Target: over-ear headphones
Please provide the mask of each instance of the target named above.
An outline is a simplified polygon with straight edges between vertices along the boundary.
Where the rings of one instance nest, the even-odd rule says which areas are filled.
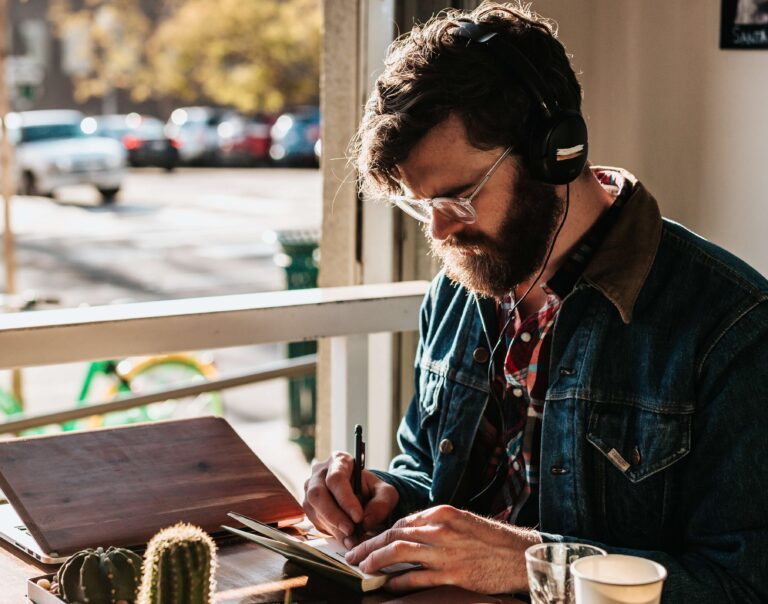
[[[529,59],[500,32],[490,30],[485,24],[460,19],[459,25],[449,33],[481,45],[489,50],[493,56],[511,72],[530,95],[534,108],[529,118],[527,139],[521,151],[526,165],[536,179],[549,184],[566,184],[576,179],[582,171],[587,160],[588,140],[586,124],[580,112],[561,108],[552,90]]]

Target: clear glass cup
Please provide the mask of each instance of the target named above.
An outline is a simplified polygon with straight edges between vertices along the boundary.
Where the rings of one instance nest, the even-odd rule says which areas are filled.
[[[526,550],[525,554],[531,600],[533,604],[575,604],[574,586],[570,566],[572,562],[583,557],[599,555],[606,556],[606,551],[594,546],[576,543],[542,543],[530,547]]]

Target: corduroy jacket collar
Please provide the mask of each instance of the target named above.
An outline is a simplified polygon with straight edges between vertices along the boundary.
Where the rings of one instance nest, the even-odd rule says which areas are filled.
[[[623,321],[628,324],[631,320],[635,303],[653,264],[661,238],[662,220],[657,202],[639,181],[630,173],[620,168],[595,167],[595,169],[619,172],[630,184],[633,189],[616,221],[595,253],[583,273],[584,280],[597,289],[611,301],[619,312]]]

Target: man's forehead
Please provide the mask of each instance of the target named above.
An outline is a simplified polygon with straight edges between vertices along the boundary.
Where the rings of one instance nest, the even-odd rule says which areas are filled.
[[[467,187],[477,183],[488,169],[497,154],[496,150],[480,150],[469,143],[463,123],[458,117],[452,115],[448,118],[428,131],[414,146],[405,161],[396,166],[403,185],[417,197],[424,198],[442,195],[461,187]]]

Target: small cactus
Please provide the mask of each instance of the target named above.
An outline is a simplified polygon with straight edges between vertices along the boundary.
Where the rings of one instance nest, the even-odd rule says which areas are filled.
[[[212,600],[215,589],[216,547],[210,536],[198,527],[182,523],[160,530],[150,541],[145,554],[142,579],[138,602],[142,604],[209,604]]]
[[[115,604],[119,602],[134,602],[138,591],[142,559],[138,554],[126,549],[110,547],[105,551],[100,547],[80,551],[68,558],[59,569],[56,579],[59,593],[66,602],[75,602],[91,604]]]

